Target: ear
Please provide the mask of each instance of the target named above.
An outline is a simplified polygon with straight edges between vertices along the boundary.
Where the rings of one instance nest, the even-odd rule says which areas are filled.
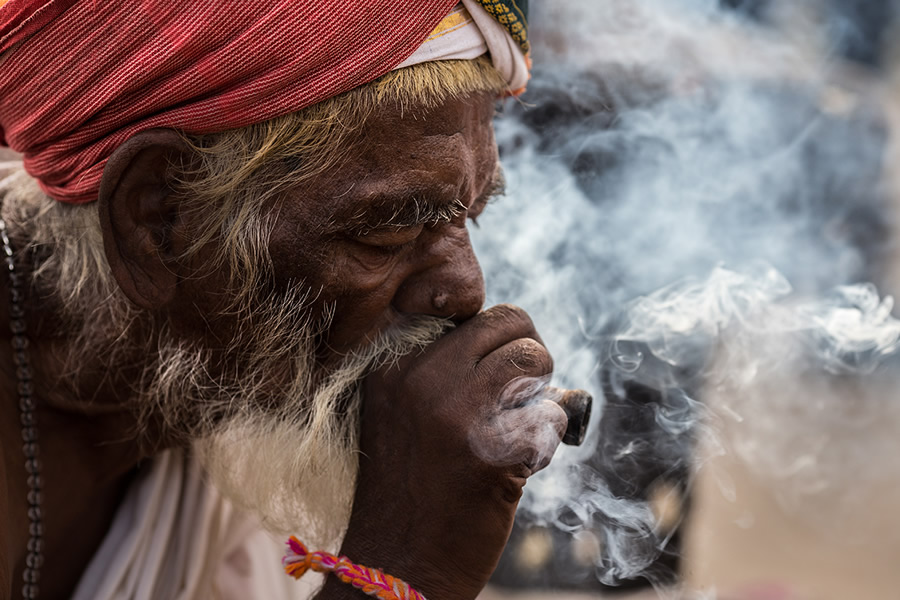
[[[178,280],[176,248],[172,248],[173,232],[178,216],[177,206],[172,201],[168,175],[170,164],[187,158],[186,144],[175,131],[163,129],[156,129],[138,133],[115,150],[104,167],[98,198],[98,207],[106,257],[119,286],[129,299],[141,307],[152,310],[162,309],[174,299]]]

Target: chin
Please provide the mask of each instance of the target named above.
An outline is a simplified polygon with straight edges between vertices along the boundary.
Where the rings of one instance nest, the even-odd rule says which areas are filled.
[[[350,516],[358,466],[359,413],[362,402],[361,383],[368,373],[432,342],[442,335],[450,324],[444,319],[423,316],[408,319],[384,332],[340,360],[338,366],[312,384],[314,378],[298,373],[281,400],[265,404],[245,398],[232,398],[232,406],[243,407],[196,440],[193,446],[214,485],[238,506],[257,515],[265,528],[278,533],[298,533],[317,547],[333,547],[342,536]],[[298,362],[310,367],[310,361],[298,357]]]

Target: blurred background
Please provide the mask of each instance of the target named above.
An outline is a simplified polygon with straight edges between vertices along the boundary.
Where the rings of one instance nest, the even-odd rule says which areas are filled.
[[[891,297],[900,287],[897,229],[900,104],[900,1],[888,0],[546,0],[529,3],[535,73],[525,96],[505,104],[496,121],[509,196],[487,210],[472,233],[488,281],[489,303],[514,302],[529,310],[556,359],[557,384],[590,390],[595,402],[589,437],[581,448],[560,448],[551,467],[529,482],[509,546],[483,600],[541,600],[554,598],[879,600],[900,598],[900,401],[897,384],[900,329]],[[0,148],[0,161],[17,158]]]
[[[896,171],[900,108],[900,3],[893,0],[545,0],[529,3],[535,74],[522,100],[506,104],[496,122],[509,193],[486,212],[472,234],[487,277],[489,302],[514,302],[529,310],[555,358],[558,384],[591,390],[596,404],[588,440],[582,448],[561,448],[549,469],[529,482],[509,546],[485,600],[566,598],[689,599],[799,598],[825,600],[900,598],[900,466],[900,402],[897,385],[900,330],[892,300],[900,282],[896,213],[900,199]]]

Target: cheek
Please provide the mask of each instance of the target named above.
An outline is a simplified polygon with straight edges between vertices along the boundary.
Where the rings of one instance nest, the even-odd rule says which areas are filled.
[[[285,290],[301,285],[310,295],[310,317],[320,319],[333,309],[333,319],[325,341],[330,349],[341,354],[361,345],[391,324],[394,316],[391,306],[394,295],[404,276],[396,266],[400,261],[394,259],[382,261],[352,248],[344,241],[323,236],[306,236],[302,239],[292,233],[309,228],[293,227],[285,235],[273,235],[269,241],[277,289]]]
[[[366,320],[379,320],[382,313],[390,312],[393,299],[404,278],[403,261],[396,257],[386,257],[376,260],[362,252],[345,251],[333,258],[332,276],[323,289],[323,296],[336,303],[337,307],[336,319],[357,321],[361,323]]]
[[[381,266],[374,267],[369,260],[363,259],[340,243],[336,243],[315,257],[315,267],[306,269],[306,282],[316,299],[312,306],[313,314],[318,317],[325,314],[326,309],[334,309],[331,327],[327,334],[327,344],[330,349],[341,354],[360,346],[374,338],[379,332],[390,326],[396,316],[392,306],[393,299],[404,277],[399,266],[400,260],[392,260]]]

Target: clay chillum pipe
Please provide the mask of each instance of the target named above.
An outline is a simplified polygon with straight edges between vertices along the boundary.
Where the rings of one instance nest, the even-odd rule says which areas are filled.
[[[556,389],[561,397],[557,402],[567,415],[568,423],[562,442],[567,445],[578,446],[582,444],[585,438],[590,417],[592,404],[592,396],[584,390],[570,390]]]

